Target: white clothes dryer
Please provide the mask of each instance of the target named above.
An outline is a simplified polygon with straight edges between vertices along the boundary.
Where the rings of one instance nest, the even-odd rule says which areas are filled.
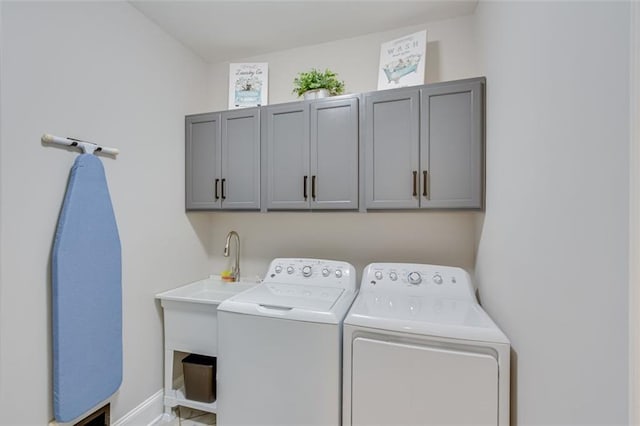
[[[218,309],[218,342],[217,421],[220,426],[259,425],[323,425],[339,425],[341,420],[341,370],[342,322],[356,295],[357,285],[354,267],[346,262],[312,259],[281,259],[273,260],[262,283],[221,303]]]
[[[343,426],[398,425],[492,425],[509,426],[510,344],[507,338],[476,301],[474,290],[467,272],[459,268],[431,265],[392,263],[375,263],[367,266],[363,272],[359,294],[344,321],[343,374]]]

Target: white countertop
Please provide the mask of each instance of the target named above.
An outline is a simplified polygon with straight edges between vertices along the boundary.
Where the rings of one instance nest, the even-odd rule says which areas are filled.
[[[251,288],[258,284],[252,281],[228,282],[222,280],[220,276],[212,275],[207,278],[197,281],[158,294],[154,297],[161,300],[179,301],[208,304],[219,304],[224,300]]]

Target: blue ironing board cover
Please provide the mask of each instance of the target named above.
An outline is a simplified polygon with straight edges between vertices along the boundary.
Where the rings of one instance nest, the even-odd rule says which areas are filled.
[[[99,158],[91,154],[82,154],[77,157],[72,168],[56,232],[52,255],[53,369],[53,402],[55,419],[60,422],[71,421],[110,397],[120,386],[122,379],[122,316],[121,249],[120,242],[103,166]]]

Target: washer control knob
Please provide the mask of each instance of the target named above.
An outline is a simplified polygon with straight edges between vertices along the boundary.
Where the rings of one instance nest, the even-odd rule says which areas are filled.
[[[376,271],[374,275],[377,280],[381,280],[383,277],[383,273],[380,271]]]
[[[294,270],[295,269],[291,266],[287,267],[287,273],[289,274],[293,274]]]
[[[341,270],[340,269],[336,269],[335,274],[335,275],[337,278],[341,278],[343,274]]]
[[[390,272],[389,277],[392,281],[396,281],[398,277],[396,272]]]
[[[441,275],[439,274],[435,274],[433,277],[433,282],[438,285],[442,284],[443,283],[443,279]]]
[[[307,265],[302,268],[302,273],[304,277],[310,277],[312,274],[312,267]]]
[[[416,272],[412,272],[408,274],[407,278],[409,283],[412,284],[416,285],[421,283],[422,281],[422,279],[420,273]]]
[[[322,274],[324,277],[328,277],[330,273],[329,269],[327,268],[323,268],[322,270]]]
[[[282,266],[278,265],[275,268],[275,272],[279,274],[280,273],[282,272]]]

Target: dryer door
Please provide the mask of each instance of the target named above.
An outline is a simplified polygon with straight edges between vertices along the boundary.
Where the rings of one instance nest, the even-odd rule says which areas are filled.
[[[418,345],[382,341],[365,338],[357,338],[353,341],[352,358],[352,425],[462,425],[498,425],[498,364],[494,357],[487,354]]]

